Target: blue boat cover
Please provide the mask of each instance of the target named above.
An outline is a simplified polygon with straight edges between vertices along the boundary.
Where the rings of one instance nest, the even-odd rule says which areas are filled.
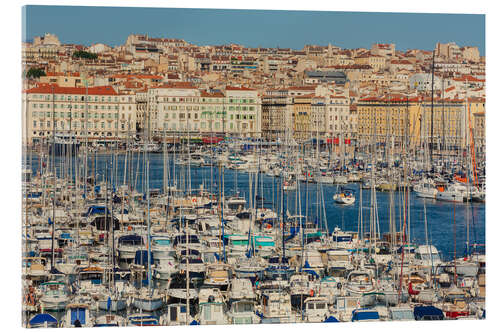
[[[52,316],[52,315],[44,313],[42,313],[34,316],[29,322],[30,325],[37,325],[45,323],[56,323],[58,322],[57,319]]]
[[[416,306],[414,309],[414,316],[416,320],[443,320],[444,316],[443,311],[433,306]]]
[[[328,323],[339,322],[338,319],[337,319],[333,316],[329,316],[324,322]]]
[[[351,321],[355,321],[370,320],[377,320],[379,319],[379,315],[377,311],[359,311],[364,309],[354,309],[352,313],[352,317]]]
[[[59,275],[64,275],[64,273],[63,273],[55,268],[56,267],[52,267],[50,271],[50,274]]]
[[[90,216],[96,214],[105,214],[105,206],[101,206],[94,205],[90,206],[85,216]]]
[[[292,227],[290,229],[290,234],[285,240],[285,242],[295,237],[300,230],[300,228]]]
[[[182,250],[180,254],[181,256],[190,255],[199,256],[200,254],[201,253],[197,250],[193,249],[188,249],[190,250]]]
[[[76,320],[78,319],[81,325],[85,325],[86,322],[85,317],[85,313],[86,309],[84,308],[73,308],[75,309],[71,309],[71,324],[73,324],[74,325]]]
[[[352,236],[350,235],[346,235],[338,236],[334,235],[333,237],[333,241],[338,242],[351,242],[352,240]]]
[[[139,244],[137,245],[142,244],[142,237],[138,235],[125,235],[127,236],[123,236],[119,237],[118,242],[133,242]]]
[[[148,251],[146,250],[138,250],[137,252],[136,250],[135,256],[134,263],[138,265],[142,265],[146,266],[147,265]],[[151,264],[155,263],[154,262],[153,257],[153,253],[151,253],[150,260]]]

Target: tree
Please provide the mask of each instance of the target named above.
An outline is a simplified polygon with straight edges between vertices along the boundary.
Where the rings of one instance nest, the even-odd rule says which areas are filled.
[[[97,54],[92,53],[84,51],[76,51],[73,53],[73,57],[76,58],[86,59],[90,59],[94,60],[98,58]]]
[[[26,74],[26,77],[29,78],[38,78],[42,76],[46,76],[46,74],[43,69],[39,68],[30,68]]]

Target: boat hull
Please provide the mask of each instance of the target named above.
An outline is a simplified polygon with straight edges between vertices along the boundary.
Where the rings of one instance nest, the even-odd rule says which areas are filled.
[[[162,297],[151,297],[153,298],[145,297],[137,297],[133,299],[133,304],[137,309],[150,312],[157,310],[161,307],[162,307],[164,302],[163,301]]]
[[[109,311],[114,312],[118,312],[123,310],[126,309],[127,304],[125,300],[119,299],[115,300],[111,300],[110,305],[108,310],[108,300],[102,300],[98,301],[98,308],[101,310]]]

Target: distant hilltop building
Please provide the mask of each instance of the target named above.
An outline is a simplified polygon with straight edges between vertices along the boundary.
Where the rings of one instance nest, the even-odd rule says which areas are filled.
[[[43,36],[36,36],[34,39],[32,44],[26,43],[28,44],[23,45],[22,54],[22,59],[25,61],[42,61],[53,60],[57,59],[59,53],[62,49],[61,44],[57,36],[49,33],[47,33]]]
[[[435,56],[437,57],[441,57],[445,59],[458,59],[461,57],[462,53],[459,46],[456,43],[452,42],[444,44],[438,42],[436,45],[435,50]]]
[[[130,34],[126,41],[126,45],[129,46],[137,44],[150,45],[158,47],[162,46],[167,47],[178,47],[189,46],[189,43],[181,39],[169,38],[156,38],[150,37],[147,35]]]
[[[102,43],[96,43],[89,47],[88,50],[89,52],[98,54],[112,51],[112,48],[109,46]]]
[[[34,46],[49,45],[60,46],[61,44],[57,36],[46,32],[44,36],[38,36],[34,38],[33,44]]]
[[[481,60],[478,48],[476,47],[466,46],[462,48],[461,47],[462,55],[462,56],[464,59],[465,60],[478,63]]]
[[[372,44],[371,50],[371,54],[386,57],[390,57],[388,58],[395,56],[395,44],[386,44],[374,43],[376,44]]]
[[[481,59],[478,48],[470,46],[459,47],[456,43],[452,42],[445,44],[437,42],[435,49],[435,56],[447,60],[452,60],[456,61],[465,60],[471,62],[480,63]]]

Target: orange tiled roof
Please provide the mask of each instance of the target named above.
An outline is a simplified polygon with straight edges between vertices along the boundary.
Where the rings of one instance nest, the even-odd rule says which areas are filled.
[[[24,91],[29,94],[41,93],[42,94],[69,94],[82,95],[86,94],[86,88],[74,87],[61,87],[57,85],[49,84],[41,84],[38,86]],[[88,87],[88,95],[117,95],[117,93],[112,86],[98,86],[94,87]]]
[[[253,89],[245,87],[236,87],[226,86],[225,90],[231,90],[238,91],[236,90],[245,91],[255,91],[255,89]]]

